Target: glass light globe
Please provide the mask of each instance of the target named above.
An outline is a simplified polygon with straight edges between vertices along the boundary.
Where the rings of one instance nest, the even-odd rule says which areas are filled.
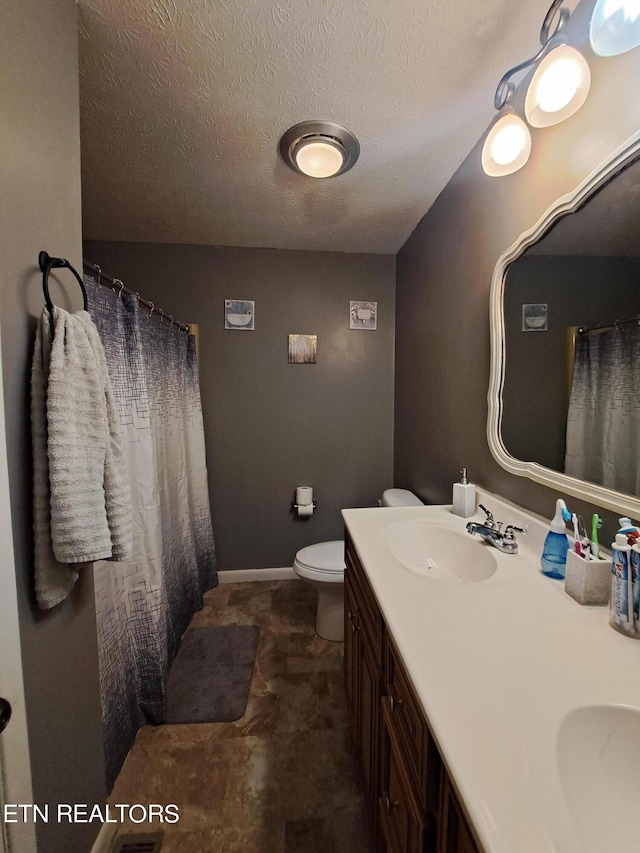
[[[326,178],[335,175],[342,167],[344,160],[344,155],[339,147],[327,141],[312,140],[307,142],[303,141],[296,150],[294,155],[297,166],[304,174],[316,178]]]
[[[611,17],[618,12],[622,12],[624,20],[633,23],[640,17],[640,0],[604,0],[603,7],[603,13],[605,18]]]
[[[590,24],[590,41],[594,52],[601,56],[613,56],[623,53],[640,45],[640,0],[598,0],[594,9]]]
[[[580,52],[574,48],[567,45],[560,45],[551,50],[541,61],[533,76],[528,88],[525,103],[525,112],[528,122],[534,127],[546,127],[560,122],[572,115],[583,105],[589,92],[591,76],[588,64]]]
[[[492,127],[485,141],[482,153],[482,166],[486,174],[490,176],[501,176],[513,173],[525,165],[529,157],[531,149],[531,138],[529,130],[523,120],[512,112],[500,117]]]
[[[557,112],[567,106],[580,86],[581,76],[581,69],[578,63],[572,58],[565,58],[556,61],[542,73],[536,87],[536,99],[541,110],[551,113]]]

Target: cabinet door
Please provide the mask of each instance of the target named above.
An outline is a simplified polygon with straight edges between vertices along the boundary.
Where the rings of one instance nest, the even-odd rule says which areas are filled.
[[[374,815],[377,793],[379,738],[379,727],[381,679],[381,671],[362,623],[357,591],[347,574],[345,581],[345,687],[355,737],[356,749],[361,761],[371,808]]]
[[[440,832],[438,847],[438,853],[480,853],[472,837],[451,786],[450,781],[444,773],[443,778],[441,797],[441,809]]]
[[[387,853],[436,853],[435,824],[427,818],[421,801],[408,770],[402,746],[397,734],[388,697],[382,697],[381,744],[378,814]]]
[[[380,735],[380,710],[381,688],[380,668],[371,649],[365,633],[361,631],[357,633],[361,656],[360,685],[359,703],[360,707],[360,720],[359,747],[372,813],[375,813],[378,788],[379,743]]]
[[[345,626],[344,667],[345,691],[356,743],[359,743],[359,733],[358,722],[359,712],[358,699],[360,691],[360,673],[361,663],[359,649],[359,631],[357,607],[353,587],[348,574],[345,574]]]

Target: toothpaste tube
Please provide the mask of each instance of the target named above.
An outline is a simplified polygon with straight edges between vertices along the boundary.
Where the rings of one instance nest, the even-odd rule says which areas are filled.
[[[640,544],[635,543],[632,547],[630,556],[631,558],[632,586],[633,594],[633,606],[634,628],[636,634],[640,635]]]
[[[610,606],[610,623],[616,630],[629,634],[634,634],[633,601],[633,588],[630,595],[630,558],[631,548],[627,543],[626,534],[618,533],[615,541],[612,545],[612,590]]]

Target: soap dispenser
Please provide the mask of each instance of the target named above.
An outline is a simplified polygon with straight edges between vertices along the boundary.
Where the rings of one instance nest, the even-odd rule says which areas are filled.
[[[569,541],[566,532],[565,519],[571,518],[563,499],[558,499],[556,503],[556,512],[545,539],[541,561],[542,572],[547,576],[556,579],[564,579],[566,571],[566,563]]]
[[[461,482],[453,484],[453,514],[466,518],[473,516],[476,511],[476,486],[468,482],[466,467],[461,470]]]

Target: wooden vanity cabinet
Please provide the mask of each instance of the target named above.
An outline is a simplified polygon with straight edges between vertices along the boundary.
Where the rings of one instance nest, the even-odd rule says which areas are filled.
[[[345,686],[355,741],[365,780],[376,853],[479,853],[454,792],[401,658],[385,625],[374,595],[348,533],[345,538]]]

